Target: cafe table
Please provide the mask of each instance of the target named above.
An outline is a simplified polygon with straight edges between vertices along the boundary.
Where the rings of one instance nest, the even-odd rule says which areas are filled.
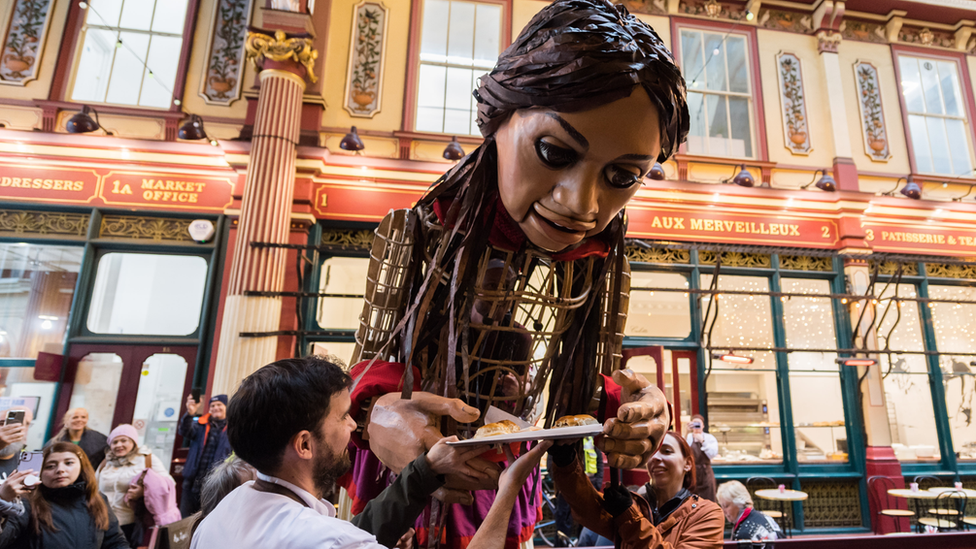
[[[801,502],[809,498],[808,493],[797,490],[764,489],[755,491],[756,496],[766,500],[778,502],[783,519],[783,523],[784,531],[787,537],[791,537],[792,532],[791,528],[792,516],[788,517],[785,511],[787,503],[797,502]]]
[[[939,492],[928,490],[921,490],[915,491],[908,489],[890,489],[887,493],[892,496],[901,498],[908,499],[916,518],[916,522],[915,526],[916,532],[921,532],[921,525],[917,520],[919,516],[917,501],[933,501],[938,498]]]

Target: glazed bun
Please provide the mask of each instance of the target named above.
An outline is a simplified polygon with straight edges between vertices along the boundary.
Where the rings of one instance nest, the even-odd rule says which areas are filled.
[[[574,427],[588,425],[596,425],[600,423],[592,416],[584,414],[578,415],[569,415],[559,418],[553,425],[554,428],[569,427]]]
[[[520,431],[519,427],[513,422],[509,420],[504,420],[499,422],[487,424],[479,428],[476,432],[473,438],[478,439],[501,435],[515,433]]]

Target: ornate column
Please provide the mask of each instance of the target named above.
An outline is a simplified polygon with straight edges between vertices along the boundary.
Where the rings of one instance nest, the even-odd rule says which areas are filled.
[[[277,336],[241,337],[241,333],[269,333],[279,330],[282,298],[274,295],[244,295],[248,292],[281,292],[284,287],[286,250],[282,248],[254,248],[253,242],[283,244],[288,243],[295,181],[296,148],[301,128],[302,100],[307,77],[313,83],[316,79],[311,69],[317,54],[308,38],[288,38],[284,32],[277,31],[274,37],[250,31],[246,43],[248,55],[259,67],[260,86],[245,185],[220,333],[212,394],[233,394],[242,378],[276,359]]]

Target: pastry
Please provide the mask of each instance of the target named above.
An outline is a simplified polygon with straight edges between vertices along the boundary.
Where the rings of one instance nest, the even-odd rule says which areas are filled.
[[[477,439],[519,432],[520,430],[518,426],[513,422],[509,420],[504,420],[499,422],[487,424],[479,428],[476,432],[473,438]]]
[[[569,415],[559,418],[553,425],[554,428],[569,427],[574,427],[588,425],[596,425],[600,423],[592,416],[584,414],[578,415]]]

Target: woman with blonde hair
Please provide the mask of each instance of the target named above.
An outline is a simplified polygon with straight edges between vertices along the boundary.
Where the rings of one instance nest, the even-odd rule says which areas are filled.
[[[738,481],[729,481],[719,486],[717,492],[718,503],[727,519],[733,526],[731,540],[771,541],[778,539],[782,536],[782,531],[772,518],[753,508],[753,501],[746,487]]]
[[[67,411],[62,420],[62,426],[58,433],[49,440],[45,446],[58,442],[69,442],[78,446],[84,451],[94,469],[98,469],[105,457],[105,452],[108,444],[106,435],[87,427],[89,416],[88,412],[85,408],[77,407]]]

